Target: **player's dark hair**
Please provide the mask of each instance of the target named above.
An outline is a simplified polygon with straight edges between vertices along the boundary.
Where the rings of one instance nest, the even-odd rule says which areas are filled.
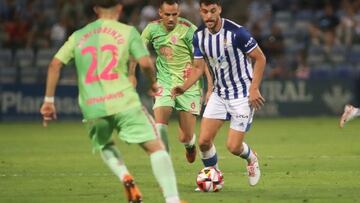
[[[117,5],[123,2],[120,1],[122,0],[93,0],[93,6],[98,6],[106,9],[109,8],[115,7]]]
[[[179,0],[160,0],[159,2],[159,6],[161,6],[165,3],[171,5],[175,4],[179,4]]]
[[[220,0],[200,0],[199,2],[200,6],[202,4],[208,5],[212,4],[216,4],[220,6],[221,5]]]

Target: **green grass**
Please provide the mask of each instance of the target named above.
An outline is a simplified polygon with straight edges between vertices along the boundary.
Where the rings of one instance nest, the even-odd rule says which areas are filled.
[[[185,159],[183,148],[176,139],[176,122],[171,123],[170,130],[171,153],[175,168],[182,198],[192,203],[230,203],[253,202],[360,202],[360,119],[352,121],[343,130],[337,127],[338,118],[287,118],[285,119],[256,119],[251,130],[246,139],[247,143],[257,151],[260,157],[262,173],[262,178],[259,184],[255,187],[248,186],[244,161],[232,155],[226,151],[225,142],[228,124],[223,127],[216,140],[220,167],[224,174],[225,184],[223,191],[216,193],[194,193],[196,173],[203,167],[199,159],[193,164],[188,164]],[[93,155],[86,131],[80,122],[61,122],[53,123],[46,129],[41,127],[41,123],[0,123],[0,203],[56,203],[60,202],[73,203],[92,202],[105,203],[125,202],[121,184],[102,162],[98,154]],[[129,168],[133,174],[144,195],[144,203],[160,203],[164,201],[150,169],[149,159],[139,147],[117,142]]]

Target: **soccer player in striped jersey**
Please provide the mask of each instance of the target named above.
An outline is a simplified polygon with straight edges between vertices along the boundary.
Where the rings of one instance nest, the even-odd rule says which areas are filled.
[[[99,18],[73,33],[57,53],[49,65],[45,99],[40,111],[43,116],[45,127],[47,122],[56,118],[56,111],[54,103],[55,90],[59,77],[61,68],[71,60],[75,60],[77,72],[79,89],[79,104],[87,124],[88,130],[94,149],[99,150],[103,160],[125,186],[125,190],[129,203],[142,203],[142,197],[120,154],[111,139],[112,131],[117,131],[119,138],[127,143],[138,144],[149,154],[153,172],[164,196],[166,203],[180,203],[174,170],[170,157],[161,141],[152,118],[142,107],[139,97],[127,76],[127,64],[129,56],[134,57],[140,65],[151,83],[151,89],[154,93],[158,91],[155,79],[154,68],[148,52],[135,28],[121,23],[117,21],[121,13],[122,5],[118,0],[94,0],[94,10]]]
[[[346,123],[352,120],[357,117],[360,117],[360,112],[359,108],[357,108],[349,104],[344,107],[344,111],[340,119],[340,127],[343,128],[345,124]]]
[[[172,93],[174,97],[180,95],[196,82],[203,73],[207,63],[213,78],[213,92],[208,101],[202,120],[198,143],[201,151],[200,156],[205,166],[212,166],[217,167],[218,161],[214,141],[215,136],[225,120],[230,120],[230,127],[227,139],[227,148],[233,154],[246,160],[249,180],[249,184],[253,186],[257,184],[260,178],[260,173],[259,162],[256,154],[244,141],[245,134],[249,130],[253,120],[254,110],[258,110],[263,106],[265,101],[259,90],[266,62],[266,58],[255,40],[245,28],[231,21],[220,16],[222,8],[219,0],[200,0],[200,13],[205,25],[201,27],[195,32],[193,41],[194,47],[194,70],[189,78],[184,85],[173,88]]]
[[[195,161],[196,153],[195,143],[196,137],[194,133],[196,121],[196,116],[199,115],[201,107],[201,88],[198,81],[193,85],[182,95],[173,100],[171,97],[171,89],[178,85],[182,85],[189,75],[192,69],[193,48],[192,41],[196,26],[184,18],[179,17],[180,13],[178,0],[160,0],[159,15],[161,19],[150,23],[146,26],[141,35],[142,39],[146,45],[150,44],[154,47],[156,54],[157,82],[161,89],[155,99],[155,103],[153,107],[156,125],[161,135],[163,142],[169,151],[168,136],[168,123],[173,110],[178,110],[179,119],[178,138],[180,142],[184,144],[187,161],[192,164]],[[135,64],[130,64],[130,72],[134,73]]]

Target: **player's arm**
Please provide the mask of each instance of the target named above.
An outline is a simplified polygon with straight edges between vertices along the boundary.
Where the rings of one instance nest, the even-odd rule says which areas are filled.
[[[257,110],[261,108],[264,104],[265,100],[262,96],[260,92],[260,85],[262,80],[265,67],[266,63],[266,59],[261,49],[258,46],[252,50],[248,55],[254,62],[253,67],[253,78],[250,86],[249,95],[249,101],[252,107],[256,109]]]
[[[54,103],[54,97],[56,88],[60,75],[60,71],[63,66],[63,64],[59,59],[55,58],[53,58],[50,64],[49,63],[47,78],[46,89],[44,102],[42,106],[41,105],[40,113],[42,114],[43,118],[43,126],[46,127],[48,122],[54,119],[56,119],[56,109]]]
[[[204,57],[199,47],[199,41],[196,33],[194,33],[192,42],[193,46],[193,53],[194,58],[193,63],[193,68],[188,79],[185,81],[183,85],[175,87],[172,89],[171,94],[173,98],[182,94],[194,84],[195,84],[195,82],[199,80],[199,78],[203,75],[205,71],[205,67],[206,63],[205,62]]]
[[[258,45],[256,41],[247,30],[243,26],[237,30],[235,38],[237,46],[252,59],[253,65],[253,78],[250,86],[249,93],[249,101],[251,106],[256,110],[260,109],[264,105],[265,99],[261,95],[260,90],[260,86],[262,79],[266,63],[266,59],[262,51]]]
[[[182,94],[199,80],[202,75],[204,74],[205,70],[205,63],[204,59],[200,58],[196,59],[194,59],[193,66],[193,68],[189,77],[184,83],[183,85],[174,87],[171,92],[172,96],[173,98]]]
[[[155,70],[155,69],[150,56],[144,56],[140,58],[137,61],[142,71],[150,82],[150,95],[154,96],[156,93],[158,89],[158,87],[156,83]]]
[[[130,57],[128,69],[128,78],[131,83],[132,83],[135,88],[137,85],[136,71],[137,61],[132,57]]]
[[[137,84],[136,72],[137,64],[138,64],[136,59],[134,57],[130,57],[128,71],[128,78],[135,88]],[[146,26],[142,33],[140,37],[141,40],[145,46],[146,47],[147,47],[151,38],[150,31],[150,25]]]
[[[155,73],[155,69],[148,50],[147,49],[144,42],[134,27],[131,34],[130,51],[130,55],[136,60],[131,64],[129,65],[129,69],[132,69],[133,73],[132,73],[135,77],[135,72],[136,64],[138,63],[142,71],[150,82],[150,92],[148,92],[152,95],[155,95],[158,89],[156,82]]]
[[[54,103],[54,99],[56,87],[60,76],[60,71],[64,64],[67,64],[75,56],[73,51],[76,43],[74,35],[71,35],[64,45],[60,49],[50,63],[48,67],[47,79],[45,97],[44,102],[41,107],[40,112],[43,117],[43,124],[45,128],[48,122],[56,118],[56,109]]]

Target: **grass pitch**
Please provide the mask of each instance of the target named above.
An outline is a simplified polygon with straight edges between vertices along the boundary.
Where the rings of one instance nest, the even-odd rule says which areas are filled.
[[[360,202],[360,119],[352,121],[343,129],[338,129],[338,118],[285,118],[283,119],[255,119],[251,130],[246,139],[247,143],[259,153],[262,173],[262,178],[259,184],[255,187],[248,186],[244,161],[232,155],[226,151],[225,142],[228,123],[223,127],[216,139],[220,168],[224,174],[225,182],[223,191],[216,193],[197,193],[193,191],[195,187],[195,179],[198,171],[203,167],[199,159],[193,164],[188,164],[185,159],[183,146],[176,140],[177,123],[172,121],[169,128],[170,132],[171,154],[175,168],[181,197],[191,203],[227,203],[256,202]],[[51,123],[48,128],[42,128],[40,121],[31,123],[0,123],[0,203],[80,203],[84,202],[105,203],[125,202],[122,185],[103,163],[98,154],[92,154],[90,143],[84,126],[79,122],[61,122]],[[148,156],[137,146],[128,145],[118,141],[117,144],[124,157],[129,169],[133,174],[144,196],[144,203],[159,203],[164,202],[151,171]]]

